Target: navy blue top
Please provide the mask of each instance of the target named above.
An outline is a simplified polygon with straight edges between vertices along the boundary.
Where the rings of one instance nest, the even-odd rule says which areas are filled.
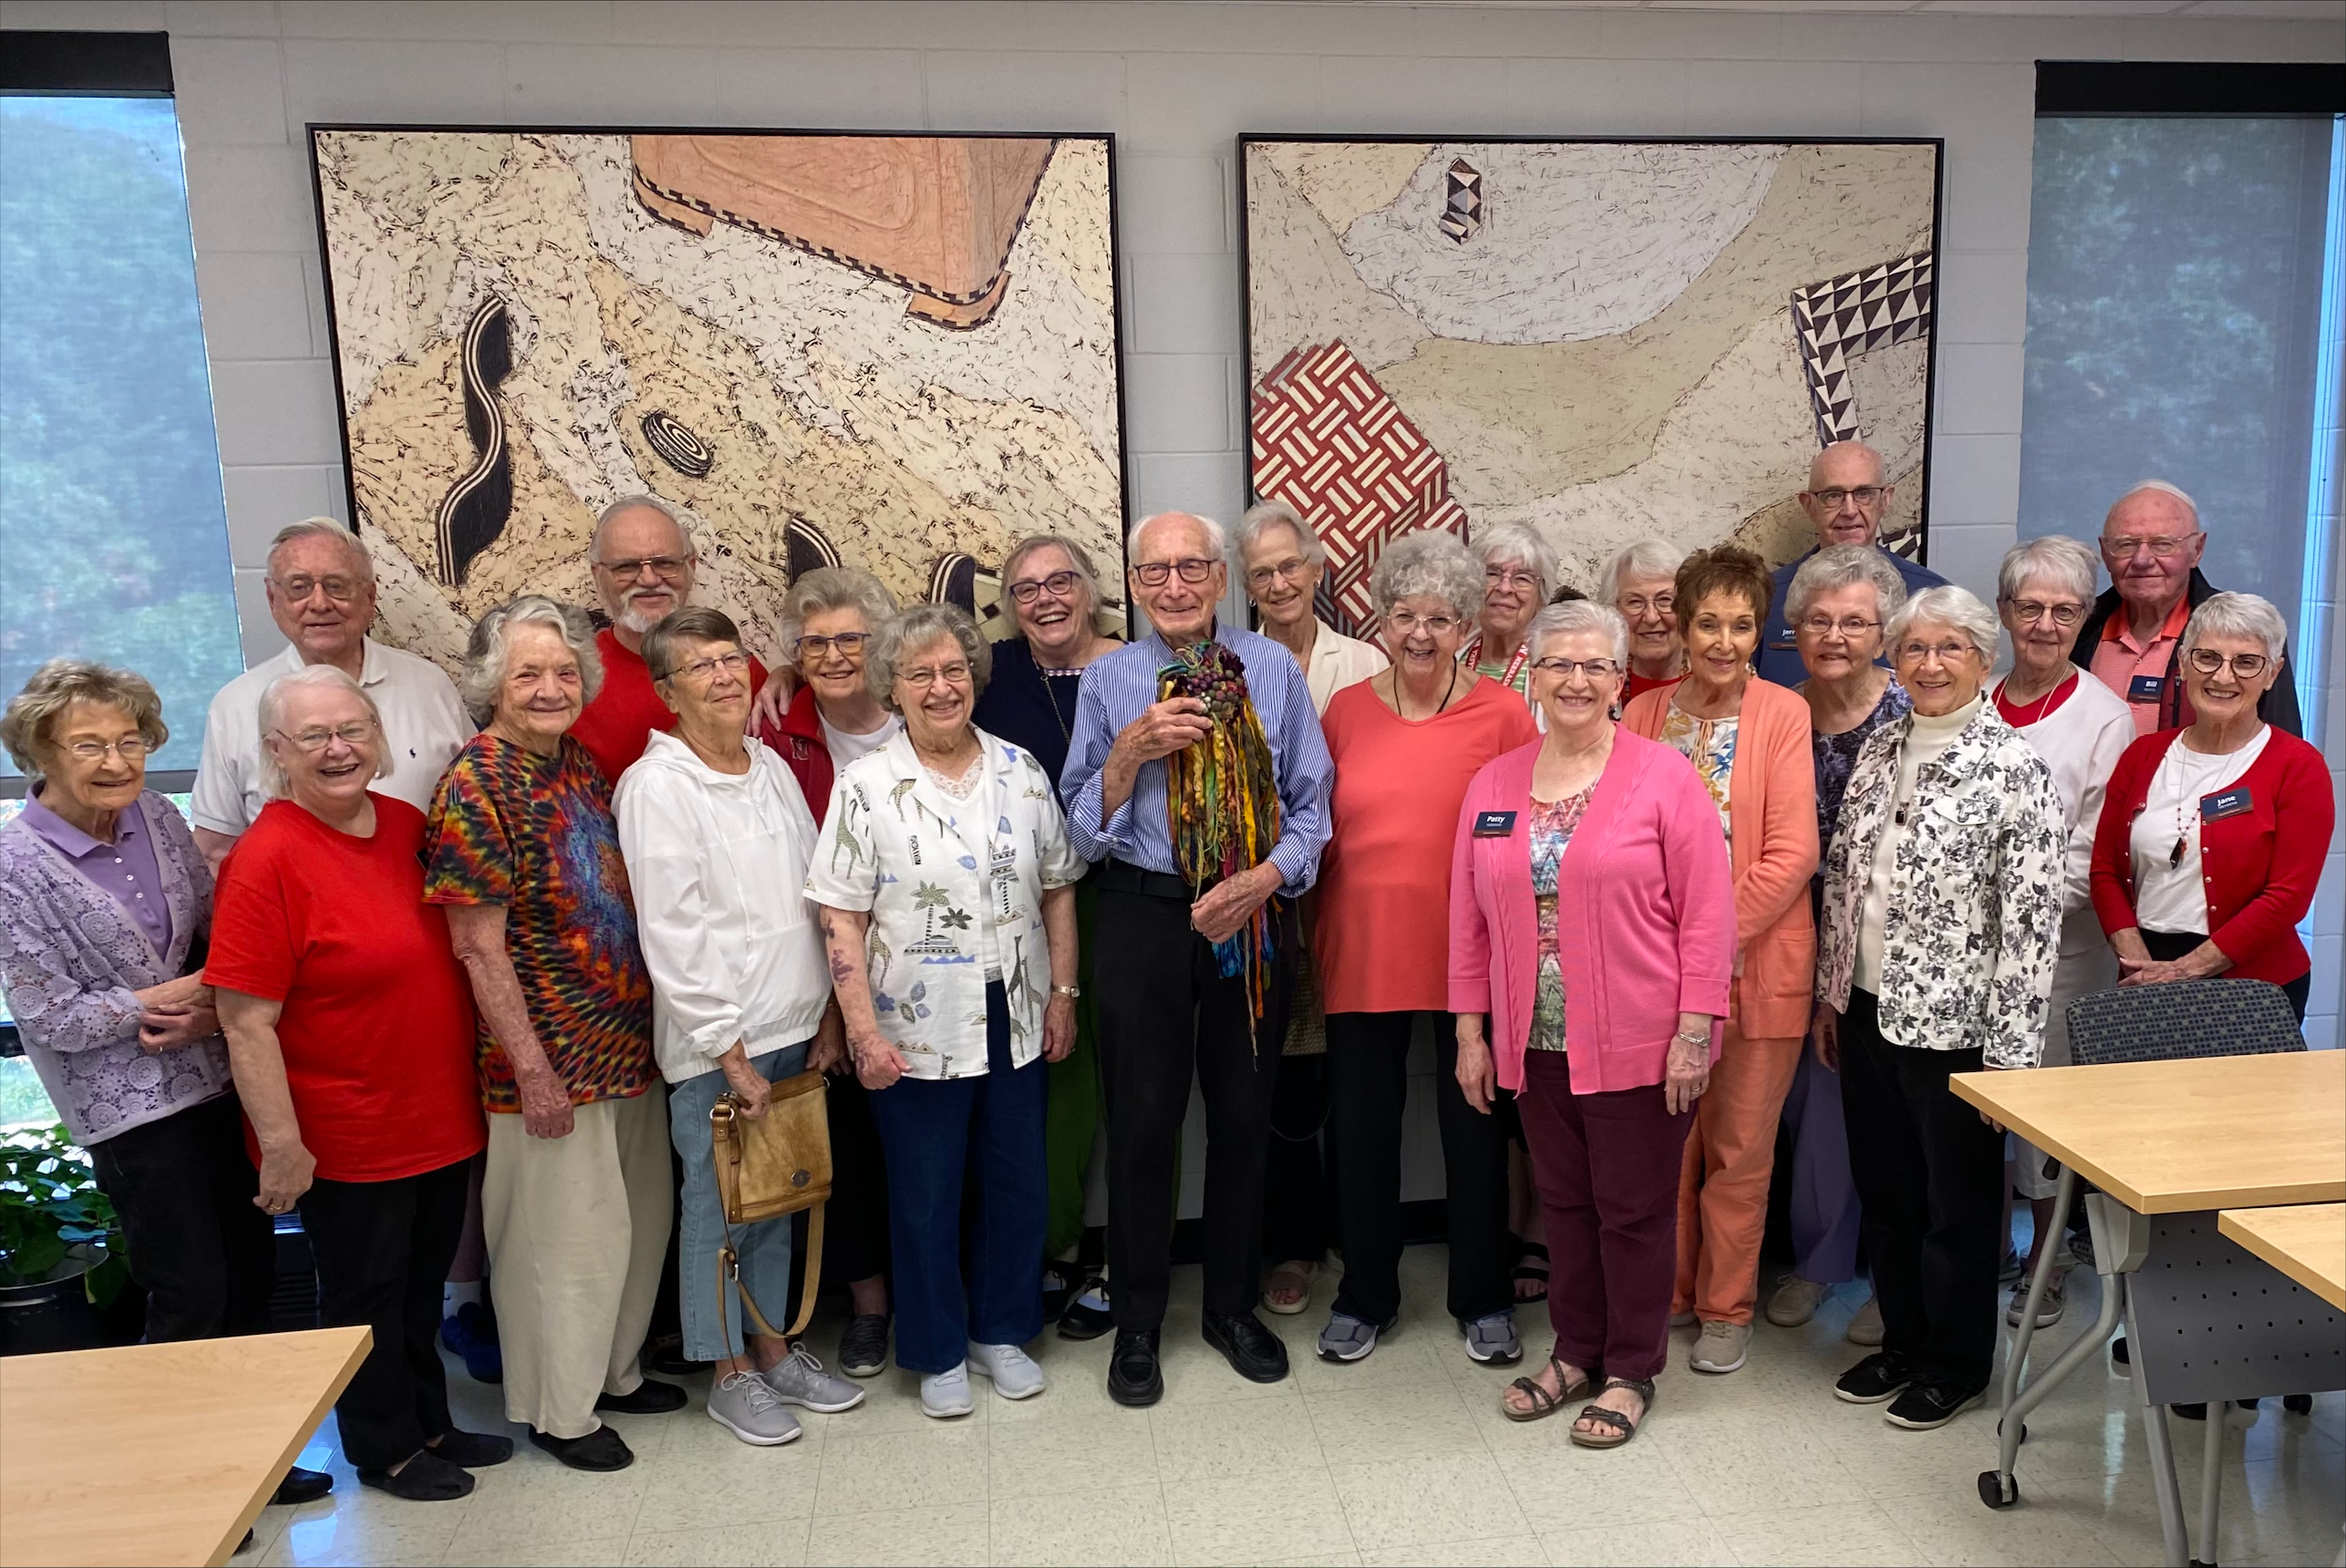
[[[1793,575],[1817,552],[1814,549],[1777,570],[1772,578],[1772,594],[1757,661],[1757,675],[1762,678],[1789,687],[1798,687],[1808,676],[1798,652],[1787,611],[1788,590]],[[1947,585],[1946,578],[1891,552],[1883,552],[1903,579],[1908,597],[1927,588]]]
[[[1063,770],[1077,716],[1082,671],[1045,673],[1036,663],[1029,643],[1019,635],[991,644],[991,670],[987,685],[974,707],[973,720],[977,727],[1032,754],[1056,786]]]

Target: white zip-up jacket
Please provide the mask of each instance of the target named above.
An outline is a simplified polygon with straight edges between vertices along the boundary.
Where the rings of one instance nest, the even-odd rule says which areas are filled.
[[[717,1058],[739,1041],[752,1057],[803,1042],[815,1034],[832,990],[813,911],[803,893],[817,830],[812,815],[788,766],[754,737],[747,742],[752,765],[746,775],[730,776],[708,768],[675,735],[653,732],[643,756],[620,779],[613,801],[620,843],[636,903],[638,934],[654,985],[656,1057],[671,1085],[717,1069]]]

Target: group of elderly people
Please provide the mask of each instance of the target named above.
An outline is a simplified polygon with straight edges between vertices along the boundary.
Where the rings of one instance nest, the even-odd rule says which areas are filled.
[[[1731,1374],[1749,1356],[1778,1122],[1791,1130],[1794,1267],[1765,1304],[1772,1322],[1804,1323],[1865,1247],[1875,1295],[1849,1334],[1872,1350],[1834,1387],[1909,1429],[1944,1426],[1985,1392],[2013,1183],[2057,1244],[2043,1161],[1953,1097],[1949,1074],[2065,1061],[2064,1005],[2100,987],[2227,974],[2277,984],[2303,1013],[2310,960],[2298,939],[2333,824],[2322,758],[2296,736],[2279,612],[2204,583],[2190,499],[2149,482],[2111,509],[2100,551],[2050,537],[2010,552],[1993,609],[1877,547],[1892,491],[1870,449],[1847,442],[1821,453],[1802,495],[1819,548],[1774,575],[1748,550],[1630,544],[1582,600],[1529,530],[1411,534],[1386,547],[1369,580],[1380,647],[1339,634],[1315,610],[1326,552],[1293,510],[1257,506],[1235,542],[1261,634],[1222,622],[1234,549],[1210,520],[1161,513],[1127,541],[1134,640],[1106,635],[1094,564],[1063,537],[1019,542],[1001,573],[1016,635],[989,645],[959,608],[898,604],[867,573],[824,567],[792,583],[781,608],[785,666],[768,673],[725,614],[690,602],[698,554],[672,508],[630,496],[604,513],[590,558],[608,621],[532,594],[481,617],[457,680],[367,637],[376,590],[365,551],[322,519],[278,536],[267,586],[289,652],[223,689],[211,717],[191,830],[143,774],[167,733],[153,688],[134,674],[60,659],[9,703],[0,737],[36,789],[0,838],[0,964],[28,1053],[121,1213],[157,1339],[254,1331],[267,1321],[271,1216],[299,1209],[329,1321],[372,1326],[375,1346],[337,1406],[361,1481],[419,1501],[464,1496],[512,1442],[454,1427],[438,1349],[444,1287],[477,1212],[512,1419],[565,1465],[610,1471],[633,1460],[608,1416],[682,1408],[684,1389],[644,1375],[643,1351],[673,1240],[683,1358],[712,1367],[706,1412],[748,1444],[777,1446],[864,1395],[772,1326],[800,1286],[789,1218],[728,1226],[709,1130],[718,1098],[754,1121],[784,1079],[826,1072],[837,1190],[826,1245],[853,1300],[838,1367],[868,1377],[894,1356],[937,1418],[1045,1390],[1031,1340],[1112,1334],[1108,1392],[1129,1406],[1158,1399],[1181,1137],[1194,1080],[1204,1097],[1203,1336],[1251,1380],[1284,1377],[1287,1347],[1256,1314],[1303,1311],[1332,1240],[1343,1257],[1317,1355],[1357,1364],[1401,1322],[1400,1148],[1412,1034],[1430,1028],[1449,1232],[1447,1310],[1475,1363],[1519,1363],[1515,1307],[1545,1287],[1553,1350],[1499,1395],[1511,1419],[1570,1414],[1573,1442],[1614,1448],[1639,1430],[1679,1325],[1695,1372]],[[1088,1177],[1105,1132],[1105,1267],[1080,1262]]]

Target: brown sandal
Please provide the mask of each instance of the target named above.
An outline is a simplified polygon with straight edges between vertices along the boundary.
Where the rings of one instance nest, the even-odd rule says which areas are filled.
[[[1500,1402],[1503,1414],[1511,1420],[1524,1422],[1541,1419],[1555,1413],[1566,1401],[1587,1396],[1592,1387],[1592,1374],[1585,1373],[1576,1381],[1566,1387],[1566,1364],[1551,1354],[1548,1365],[1557,1371],[1561,1394],[1551,1395],[1534,1377],[1520,1377],[1512,1380],[1507,1389],[1523,1391],[1531,1401],[1530,1410],[1518,1410],[1507,1402],[1504,1389]]]
[[[1592,1420],[1614,1429],[1611,1432],[1584,1432],[1576,1425],[1569,1433],[1572,1441],[1578,1446],[1602,1449],[1620,1447],[1635,1437],[1645,1418],[1650,1414],[1655,1396],[1655,1384],[1649,1379],[1607,1378],[1598,1393],[1620,1387],[1639,1394],[1645,1408],[1634,1418],[1593,1403],[1584,1407],[1575,1420]]]

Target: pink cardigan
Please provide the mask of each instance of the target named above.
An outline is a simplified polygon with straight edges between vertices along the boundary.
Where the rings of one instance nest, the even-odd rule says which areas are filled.
[[[1680,1012],[1726,1015],[1736,941],[1736,915],[1728,852],[1712,801],[1690,763],[1673,749],[1617,727],[1612,752],[1559,868],[1559,958],[1566,998],[1566,1052],[1576,1093],[1612,1092],[1660,1083]],[[1502,1087],[1520,1091],[1533,1007],[1537,954],[1537,916],[1531,880],[1528,828],[1531,777],[1542,741],[1493,758],[1473,777],[1462,810],[1453,852],[1449,1003],[1456,1014],[1487,1014],[1497,1078]],[[1485,812],[1511,813],[1512,827],[1504,838],[1475,835],[1476,818]]]

